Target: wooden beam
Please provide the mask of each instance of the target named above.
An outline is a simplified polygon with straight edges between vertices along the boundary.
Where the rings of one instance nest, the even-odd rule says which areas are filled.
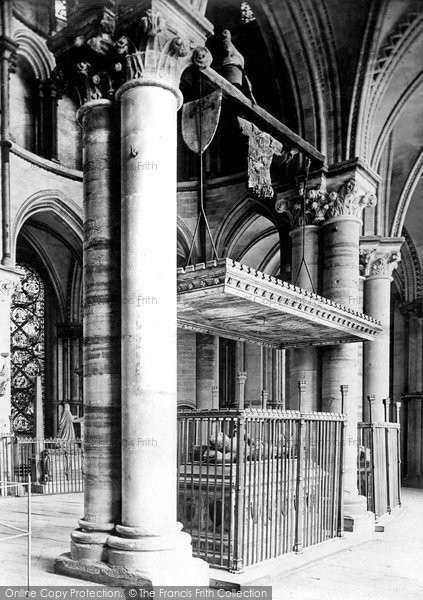
[[[200,70],[201,72],[213,86],[221,89],[224,97],[234,104],[237,109],[238,114],[254,124],[263,131],[269,134],[284,145],[288,143],[290,147],[296,148],[302,154],[308,157],[313,162],[320,165],[325,162],[325,156],[310,144],[274,117],[268,112],[253,102],[243,94],[240,90],[211,68],[207,67]]]

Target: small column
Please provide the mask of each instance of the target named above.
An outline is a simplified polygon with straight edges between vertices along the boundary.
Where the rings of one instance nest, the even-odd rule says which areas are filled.
[[[0,4],[0,109],[1,113],[0,130],[0,149],[1,173],[0,182],[1,204],[1,229],[2,247],[1,264],[7,267],[12,267],[11,248],[11,208],[10,185],[10,149],[11,145],[10,138],[10,73],[15,71],[17,44],[13,39],[12,26],[12,0],[4,0]]]
[[[238,410],[243,410],[245,407],[245,386],[247,379],[247,373],[245,372],[238,372],[237,375],[237,389],[238,407],[237,405]]]
[[[109,99],[90,100],[78,110],[78,118],[82,126],[84,153],[84,197],[83,340],[84,454],[84,516],[79,522],[80,528],[72,532],[71,553],[74,561],[101,561],[107,557],[106,540],[120,517],[120,303],[118,204],[116,200],[116,190],[111,182],[120,179],[113,170],[114,160],[113,140],[117,138],[113,123],[113,108]],[[75,362],[70,362],[69,378],[77,380],[77,375],[72,372],[79,361],[76,345],[73,349]],[[72,347],[73,338],[69,329],[69,353]]]
[[[395,401],[395,421],[396,423],[400,423],[400,412],[402,403],[397,401],[396,403]]]
[[[36,153],[42,156],[46,156],[45,149],[46,126],[45,121],[45,91],[46,83],[44,80],[38,82],[38,104],[37,111],[36,136]]]
[[[384,421],[386,422],[390,422],[390,406],[391,402],[389,397],[388,397],[383,400],[384,410]]]
[[[297,384],[298,392],[298,411],[309,410],[304,408],[304,399],[305,393],[307,389],[307,383],[305,379],[300,379]]]
[[[373,393],[375,399],[373,419],[375,423],[385,421],[383,401],[390,394],[390,306],[392,274],[401,258],[399,251],[403,240],[383,240],[378,244],[371,246],[370,242],[362,242],[362,248],[360,255],[362,271],[365,276],[364,287],[364,312],[380,321],[384,329],[372,342],[364,342],[363,361],[363,378],[364,398]],[[364,403],[364,421],[368,420],[368,412],[366,403]]]
[[[290,197],[282,194],[276,204],[277,212],[287,214],[293,228],[290,234],[292,241],[292,282],[303,289],[316,292],[318,288],[319,260],[319,228],[317,224],[323,219],[322,202],[325,197],[325,185],[322,181],[320,188],[307,191],[305,211],[304,215],[302,209],[303,195]],[[320,358],[318,348],[308,347],[289,350],[290,371],[289,376],[289,408],[294,409],[298,408],[298,381],[304,378],[307,382],[307,387],[304,393],[302,410],[315,411],[320,408]],[[306,225],[302,225],[304,218]]]
[[[39,375],[34,378],[35,397],[34,406],[34,437],[38,440],[44,440],[44,418],[42,390],[42,379]]]
[[[261,399],[260,397],[261,391],[264,387],[263,374],[263,347],[256,344],[237,342],[235,373],[246,371],[249,375],[245,389],[245,405],[252,408],[259,408],[261,404]],[[245,350],[240,352],[237,350],[240,345]],[[239,404],[237,395],[236,397],[236,405]]]
[[[177,110],[183,105],[179,85],[181,72],[201,55],[209,65],[211,58],[205,49],[189,51],[189,46],[167,29],[164,16],[155,10],[148,10],[140,21],[141,28],[136,39],[140,50],[129,54],[128,40],[123,40],[127,81],[118,89],[116,96],[121,108],[121,268],[122,290],[122,504],[120,524],[116,525],[116,534],[108,538],[108,560],[113,572],[125,572],[142,577],[149,585],[208,585],[208,564],[192,557],[191,538],[176,520],[177,484],[176,473],[177,455],[176,418],[177,396],[176,233],[177,213],[176,182]]]
[[[357,173],[354,177],[344,182],[337,192],[329,193],[327,215],[328,219],[323,226],[323,276],[322,295],[354,310],[358,310],[360,305],[359,278],[359,239],[361,227],[361,213],[364,208],[375,203],[375,199],[363,182]],[[346,531],[356,530],[360,522],[368,524],[366,498],[358,495],[357,482],[357,443],[358,399],[361,394],[357,388],[358,378],[357,374],[358,362],[357,344],[349,344],[325,347],[322,353],[322,411],[341,412],[341,385],[348,385],[348,393],[345,399],[344,412],[347,416],[345,435],[344,511]]]
[[[219,409],[219,389],[218,385],[216,385],[212,387],[212,409]]]
[[[196,405],[198,409],[208,409],[213,408],[213,400],[212,393],[213,387],[217,385],[218,377],[218,337],[212,335],[197,333],[196,336]]]
[[[19,272],[0,267],[0,314],[2,317],[0,319],[0,436],[10,433],[11,429],[11,404],[10,381],[11,366],[10,361],[10,350],[11,346],[10,333],[10,323],[11,301],[15,287],[18,282],[20,277]]]
[[[368,419],[369,424],[373,424],[374,423],[373,414],[373,409],[375,401],[375,397],[374,395],[370,395],[366,397],[366,398],[368,406],[368,410],[369,420]]]

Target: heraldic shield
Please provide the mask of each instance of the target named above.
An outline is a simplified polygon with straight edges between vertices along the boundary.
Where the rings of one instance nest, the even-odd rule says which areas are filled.
[[[182,135],[186,144],[193,152],[202,154],[208,147],[212,141],[216,132],[220,117],[222,101],[222,91],[218,90],[198,100],[192,101],[184,104],[182,111]]]

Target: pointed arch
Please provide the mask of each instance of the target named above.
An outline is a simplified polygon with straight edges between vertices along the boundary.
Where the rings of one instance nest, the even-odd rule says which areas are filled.
[[[395,237],[400,235],[403,228],[408,208],[414,192],[423,173],[423,148],[419,154],[409,174],[400,196],[395,213],[390,236]]]
[[[12,249],[13,261],[16,254],[16,244],[18,235],[24,223],[33,216],[40,212],[49,211],[53,212],[62,222],[65,226],[69,234],[69,245],[76,256],[80,257],[82,247],[83,231],[83,215],[82,208],[58,189],[49,189],[36,192],[24,201],[17,212],[14,219],[11,230]]]
[[[48,80],[55,65],[55,61],[53,55],[48,49],[45,41],[44,41],[33,32],[27,29],[19,29],[15,32],[14,39],[18,45],[17,54],[25,58],[33,70],[35,76],[38,80],[43,81]]]

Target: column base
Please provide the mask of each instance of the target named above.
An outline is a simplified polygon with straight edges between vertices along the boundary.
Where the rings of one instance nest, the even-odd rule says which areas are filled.
[[[83,561],[96,562],[101,562],[107,560],[108,552],[107,543],[110,533],[102,531],[86,531],[82,529],[77,529],[72,532],[71,537],[71,552],[70,554],[73,560],[77,562]]]
[[[367,510],[367,499],[363,496],[346,492],[344,498],[344,532],[363,532],[374,531],[374,514]]]
[[[56,560],[54,566],[54,572],[63,575],[105,585],[117,587],[137,586],[149,589],[155,586],[194,586],[209,587],[209,565],[202,560],[191,557],[189,561],[181,559],[169,562],[169,557],[156,557],[156,563],[153,570],[140,572],[128,569],[123,566],[110,565],[101,561],[75,560],[71,557],[70,552],[59,556]]]
[[[177,531],[166,535],[134,537],[126,537],[110,536],[108,540],[108,561],[111,568],[124,569],[131,573],[135,573],[154,586],[209,586],[208,564],[201,560],[192,558],[191,537],[186,533]],[[116,530],[129,536],[135,529],[118,525]]]

